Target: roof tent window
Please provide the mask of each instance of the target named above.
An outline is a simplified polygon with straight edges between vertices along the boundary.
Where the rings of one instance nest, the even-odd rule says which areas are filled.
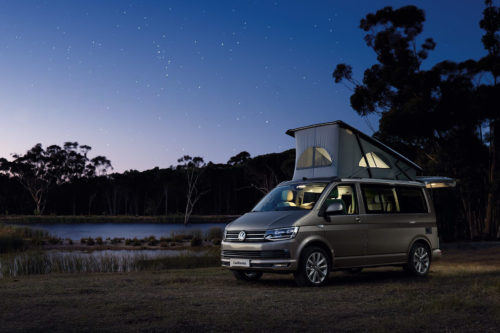
[[[368,161],[368,165],[370,168],[374,168],[389,169],[390,167],[387,163],[383,161],[381,157],[379,157],[376,153],[372,152],[368,152],[360,159],[359,164],[358,162],[359,167],[363,167],[366,168],[367,166],[366,161]]]
[[[303,152],[298,161],[297,166],[298,169],[310,168],[319,167],[324,167],[332,165],[332,158],[328,152],[324,148],[320,147],[309,147]]]

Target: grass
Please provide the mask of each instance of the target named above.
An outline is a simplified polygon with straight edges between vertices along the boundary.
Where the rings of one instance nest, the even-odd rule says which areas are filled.
[[[33,229],[28,227],[8,226],[0,223],[0,254],[3,253],[21,251],[31,246],[38,246],[48,242],[52,244],[56,244],[60,242],[59,238],[49,236],[47,232],[43,230]]]
[[[497,332],[500,325],[500,247],[487,249],[450,249],[445,251],[443,260],[433,264],[431,274],[425,278],[412,278],[398,268],[367,269],[356,275],[333,273],[327,286],[320,288],[297,288],[290,275],[277,275],[265,274],[262,280],[256,283],[247,283],[235,280],[230,272],[218,267],[164,270],[161,266],[150,266],[147,271],[125,273],[37,275],[4,279],[0,279],[0,331],[120,331],[277,331],[402,332]]]
[[[59,273],[92,273],[129,272],[149,270],[160,270],[184,268],[205,267],[213,267],[219,265],[220,261],[219,255],[220,251],[214,247],[202,253],[190,252],[179,252],[179,255],[154,258],[143,254],[139,251],[126,255],[119,253],[115,254],[109,253],[105,254],[101,254],[97,251],[93,253],[85,255],[78,253],[66,253],[34,251],[30,251],[0,256],[0,278],[18,277],[28,275]]]
[[[167,216],[141,216],[121,215],[117,216],[99,215],[93,215],[89,216],[83,215],[71,215],[67,216],[45,215],[41,216],[27,215],[14,215],[0,216],[0,223],[19,224],[70,224],[93,223],[147,223],[170,224],[182,224],[184,221],[184,215],[180,214],[172,214]],[[228,223],[236,219],[240,215],[194,215],[190,217],[189,223]]]

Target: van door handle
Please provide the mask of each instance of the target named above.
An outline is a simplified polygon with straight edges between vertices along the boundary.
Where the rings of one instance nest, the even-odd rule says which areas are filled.
[[[417,222],[415,221],[409,221],[410,224],[415,224]]]
[[[355,219],[358,223],[359,221],[360,223],[361,219],[360,217],[356,217]]]
[[[324,228],[324,225],[322,224],[316,226],[319,228]]]

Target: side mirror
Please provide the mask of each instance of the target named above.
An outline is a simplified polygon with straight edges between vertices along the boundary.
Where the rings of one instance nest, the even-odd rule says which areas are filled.
[[[339,215],[344,213],[344,206],[342,203],[338,202],[334,202],[327,207],[325,211],[325,216]]]

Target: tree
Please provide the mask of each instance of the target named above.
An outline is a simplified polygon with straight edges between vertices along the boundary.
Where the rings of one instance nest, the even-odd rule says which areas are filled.
[[[480,22],[480,26],[485,32],[482,38],[483,47],[487,50],[487,55],[480,59],[477,63],[477,69],[479,73],[488,73],[491,79],[490,84],[481,82],[477,89],[481,104],[482,121],[486,123],[489,131],[487,138],[489,147],[488,178],[488,192],[485,219],[484,228],[484,233],[500,238],[500,225],[494,223],[494,213],[500,214],[496,196],[499,190],[500,175],[497,148],[500,143],[500,116],[499,105],[500,87],[499,83],[500,71],[500,8],[493,6],[492,0],[485,0],[486,7],[483,12],[483,17]]]
[[[485,148],[481,135],[481,130],[485,112],[484,101],[492,98],[480,98],[479,88],[475,83],[478,77],[478,65],[472,59],[461,63],[444,61],[427,70],[421,70],[421,64],[435,47],[435,43],[430,37],[418,46],[417,40],[423,29],[426,14],[415,6],[406,6],[395,10],[388,6],[373,14],[369,14],[360,21],[360,28],[366,32],[365,41],[376,53],[378,63],[365,70],[362,83],[354,79],[352,67],[346,64],[338,64],[332,75],[335,83],[343,83],[354,90],[350,100],[354,110],[363,117],[372,114],[380,115],[379,131],[374,135],[414,158],[430,172],[441,172],[461,179],[462,202],[470,227],[470,236],[474,237],[482,229],[483,218],[480,212],[484,197],[480,184],[483,178]],[[488,19],[489,31],[499,28]],[[495,11],[489,8],[490,16],[498,17]],[[492,41],[490,32],[486,40]],[[498,106],[498,101],[492,104]]]
[[[184,220],[184,224],[187,224],[191,215],[193,211],[194,207],[201,197],[209,191],[198,191],[198,184],[199,178],[203,172],[206,165],[202,157],[193,157],[186,155],[178,159],[178,164],[177,169],[185,172],[187,179],[187,187],[185,215]]]
[[[4,158],[0,159],[0,171],[17,179],[29,193],[35,204],[34,214],[43,214],[46,204],[48,192],[53,185],[60,185],[73,182],[84,177],[94,177],[96,170],[102,171],[111,168],[111,162],[102,156],[99,156],[89,161],[87,154],[91,147],[85,145],[79,146],[77,142],[66,142],[63,149],[56,145],[52,145],[44,149],[41,144],[37,144],[23,155],[13,154],[13,160],[9,161]]]
[[[228,164],[233,166],[238,165],[242,165],[249,161],[251,156],[250,155],[248,152],[244,151],[243,151],[238,154],[234,156],[231,157],[227,163]]]
[[[55,169],[53,163],[54,161],[49,158],[49,154],[44,150],[41,144],[37,144],[24,155],[13,154],[14,161],[10,162],[3,158],[0,161],[0,171],[16,178],[19,182],[29,193],[35,204],[35,215],[43,214],[46,202],[46,196],[49,189],[55,181],[54,174]]]

